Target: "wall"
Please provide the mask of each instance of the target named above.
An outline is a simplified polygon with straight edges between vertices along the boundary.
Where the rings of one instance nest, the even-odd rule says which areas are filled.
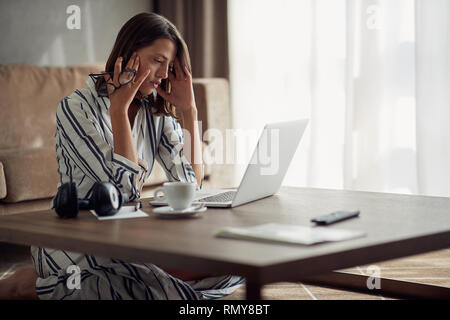
[[[0,0],[0,30],[2,30],[2,41],[0,49],[0,64],[23,63],[42,65],[63,66],[106,61],[118,32],[123,24],[134,15],[140,12],[152,11],[152,5],[150,0],[86,0],[82,1],[68,0]],[[66,24],[67,20],[74,21],[73,11],[66,13],[67,8],[71,5],[77,5],[80,9],[80,29],[69,29]]]

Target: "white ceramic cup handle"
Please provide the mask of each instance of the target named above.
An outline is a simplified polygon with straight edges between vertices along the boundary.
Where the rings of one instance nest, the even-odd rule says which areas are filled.
[[[159,200],[162,201],[166,200],[166,195],[164,193],[164,188],[162,187],[158,187],[154,192],[154,196],[155,200]],[[162,192],[162,193],[164,194],[160,195],[158,194]]]

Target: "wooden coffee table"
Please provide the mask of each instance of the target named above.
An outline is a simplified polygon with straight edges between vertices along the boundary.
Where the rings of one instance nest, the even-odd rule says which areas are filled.
[[[76,219],[60,219],[52,210],[24,213],[0,217],[0,241],[26,245],[34,245],[120,259],[131,262],[145,262],[199,273],[218,274],[237,274],[246,278],[246,299],[260,299],[262,285],[284,281],[300,281],[328,285],[336,285],[357,290],[366,290],[366,277],[332,271],[446,248],[450,246],[450,198],[400,195],[352,191],[283,187],[277,195],[231,209],[209,209],[196,218],[184,219],[160,219],[153,212],[148,199],[143,199],[143,209],[150,217],[142,218],[100,221],[88,211],[81,211]],[[215,237],[215,233],[223,227],[252,226],[271,222],[304,225],[311,225],[310,218],[334,211],[358,208],[361,212],[360,216],[328,227],[334,228],[366,231],[367,236],[352,240],[308,246],[228,239]],[[380,293],[408,296],[450,298],[449,288],[382,279]]]

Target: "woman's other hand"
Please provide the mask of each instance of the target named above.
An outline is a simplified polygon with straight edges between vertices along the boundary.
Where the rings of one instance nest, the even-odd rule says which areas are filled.
[[[180,63],[177,57],[174,62],[174,66],[176,75],[170,70],[168,77],[171,84],[171,92],[167,93],[166,91],[159,87],[156,88],[158,94],[171,104],[175,105],[176,109],[182,114],[196,108],[194,95],[192,81],[192,77],[189,71],[186,66],[182,67]]]

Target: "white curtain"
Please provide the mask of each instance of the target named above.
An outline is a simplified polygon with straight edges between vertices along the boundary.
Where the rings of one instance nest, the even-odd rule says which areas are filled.
[[[416,82],[417,88],[416,92],[417,110],[417,144],[418,152],[417,156],[418,168],[417,172],[419,193],[446,196],[450,196],[450,66],[450,1],[446,0],[419,0],[416,6],[416,44]]]
[[[230,79],[234,129],[261,129],[266,123],[300,118],[310,118],[309,125],[283,183],[285,185],[443,196],[450,196],[450,22],[450,0],[241,0],[229,0]],[[240,164],[236,176],[238,182],[245,167]]]

